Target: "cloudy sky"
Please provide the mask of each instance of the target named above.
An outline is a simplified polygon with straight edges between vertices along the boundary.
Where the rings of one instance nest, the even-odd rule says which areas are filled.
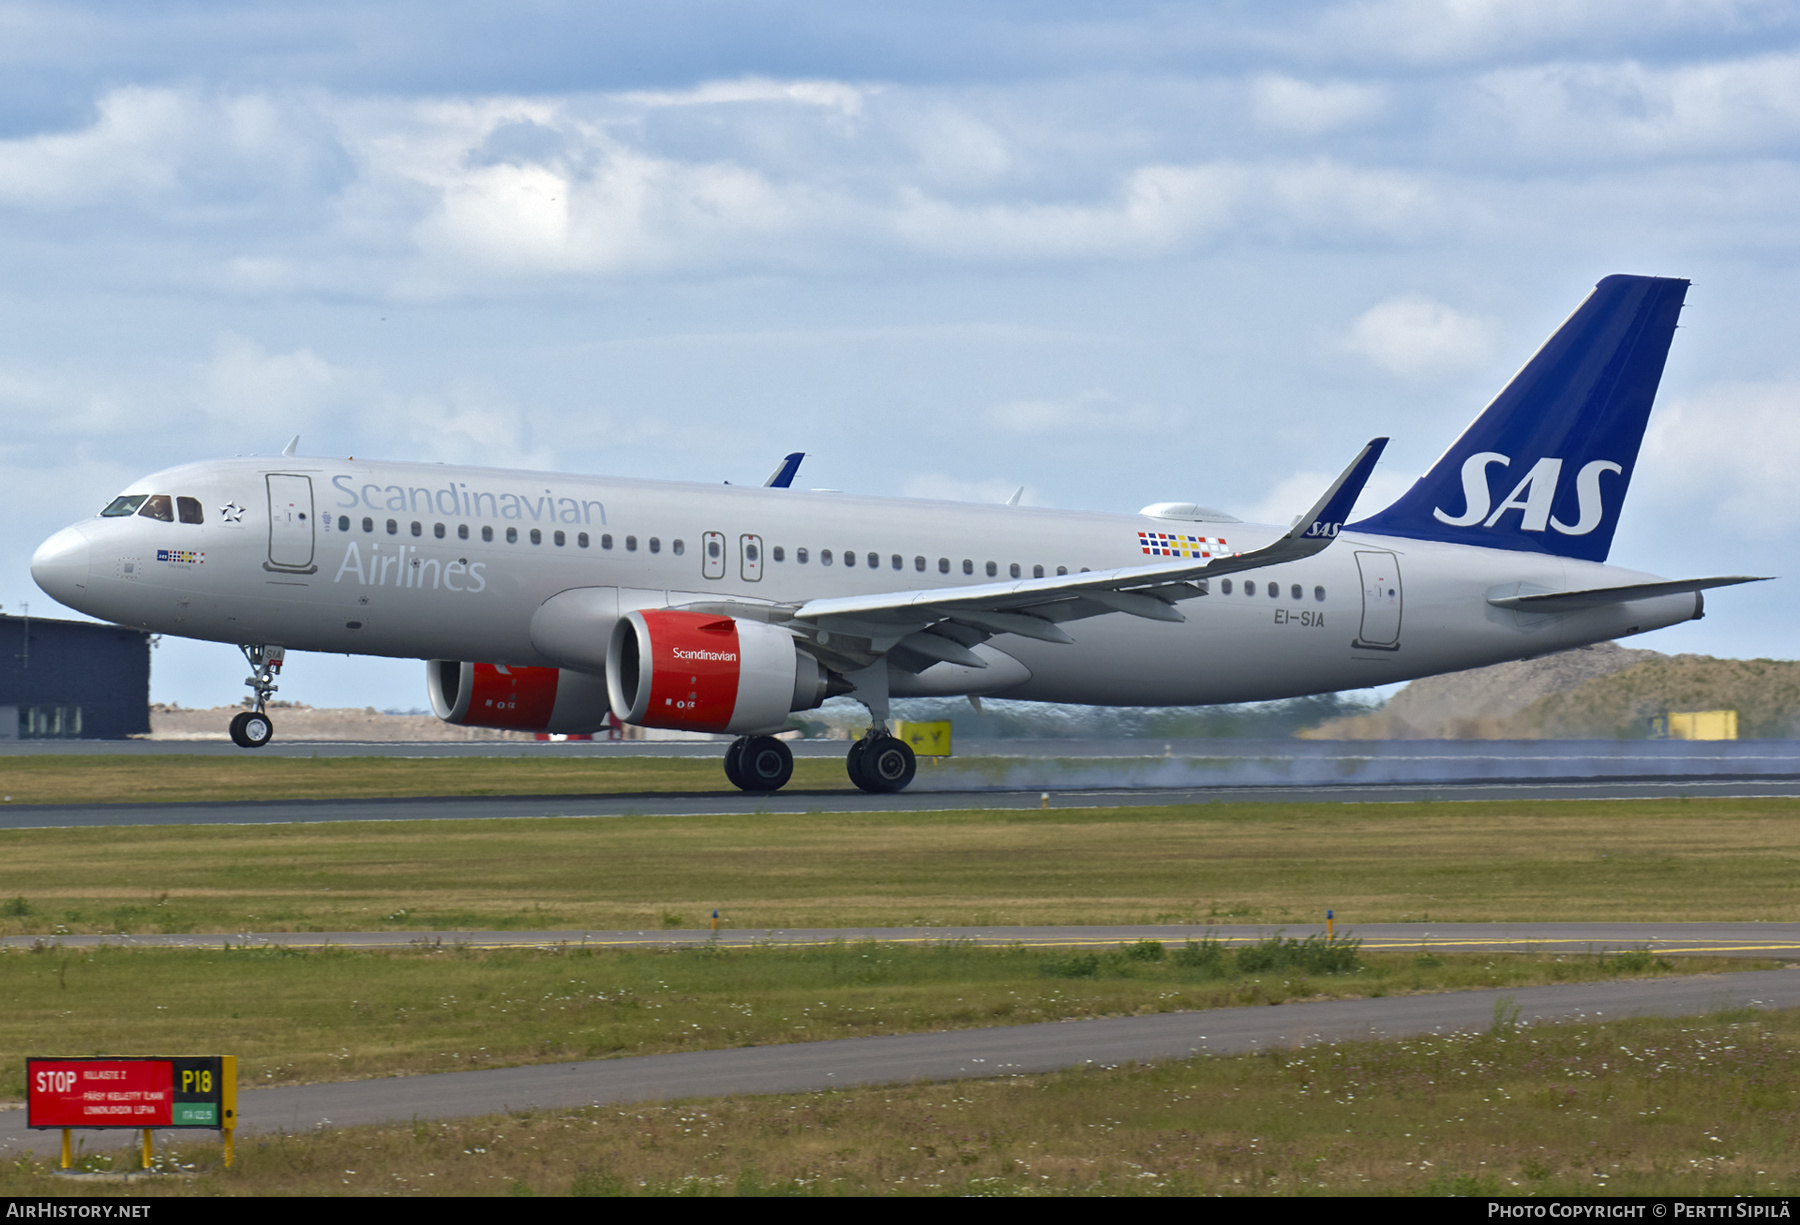
[[[881,494],[999,500],[1023,484],[1029,503],[1128,512],[1155,500],[1194,500],[1284,522],[1374,433],[1395,438],[1363,509],[1394,494],[1431,461],[1603,274],[1650,273],[1695,281],[1612,560],[1665,574],[1793,573],[1800,550],[1800,275],[1800,9],[1752,0],[1354,0],[1344,3],[514,3],[0,3],[0,475],[10,493],[0,527],[0,606],[56,613],[27,573],[34,544],[146,471],[198,458],[275,451],[298,432],[303,451],[754,483],[789,449],[810,452],[800,484]],[[1739,656],[1795,656],[1787,584],[1716,594],[1705,622],[1651,635],[1641,646]],[[420,666],[305,656],[290,666],[282,696],[323,704],[422,706]],[[243,668],[230,647],[165,642],[156,654],[155,697],[202,706],[236,699]]]

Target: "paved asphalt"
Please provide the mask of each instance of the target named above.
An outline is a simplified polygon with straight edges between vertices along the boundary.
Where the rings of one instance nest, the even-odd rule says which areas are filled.
[[[523,1109],[552,1109],[726,1095],[819,1091],[848,1086],[989,1077],[1244,1052],[1269,1047],[1484,1030],[1516,1006],[1518,1024],[1596,1021],[1635,1016],[1687,1016],[1739,1008],[1800,1007],[1800,970],[1785,970],[1252,1007],[698,1052],[245,1091],[240,1097],[241,1130],[247,1134],[421,1119],[465,1117]],[[0,1112],[0,1153],[28,1151],[54,1156],[61,1133],[28,1131],[21,1110]]]
[[[735,792],[673,792],[585,795],[524,796],[75,805],[0,804],[0,829],[145,825],[184,825],[564,817],[682,816],[1129,807],[1238,802],[1314,803],[1521,800],[1800,797],[1800,778],[1752,775],[1637,779],[1577,779],[1188,787],[1054,788],[1047,786],[961,790],[910,789],[896,795],[874,795],[855,790],[787,790],[759,797]]]

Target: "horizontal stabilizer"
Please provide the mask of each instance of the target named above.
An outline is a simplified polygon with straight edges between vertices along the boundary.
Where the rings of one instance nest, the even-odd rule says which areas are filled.
[[[1545,613],[1574,611],[1662,596],[1696,592],[1721,587],[1769,580],[1769,576],[1725,576],[1706,578],[1646,583],[1607,588],[1490,598],[1488,603],[1497,607],[1520,611]]]

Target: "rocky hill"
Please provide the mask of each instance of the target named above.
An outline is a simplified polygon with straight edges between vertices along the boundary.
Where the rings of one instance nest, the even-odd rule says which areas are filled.
[[[1418,680],[1401,689],[1381,711],[1331,720],[1299,734],[1317,739],[1439,739],[1642,738],[1649,734],[1649,719],[1672,710],[1736,709],[1742,738],[1786,738],[1800,735],[1800,662],[1766,660],[1734,660],[1692,655],[1672,656],[1607,643],[1544,657]]]

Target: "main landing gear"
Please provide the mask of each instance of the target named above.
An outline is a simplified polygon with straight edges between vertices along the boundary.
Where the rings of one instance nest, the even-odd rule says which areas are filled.
[[[739,737],[728,746],[724,760],[725,771],[729,780],[740,789],[749,792],[772,792],[780,789],[790,780],[793,770],[793,754],[785,743],[771,736]]]
[[[286,651],[280,646],[254,645],[239,645],[251,667],[253,674],[244,681],[253,693],[253,708],[234,717],[229,724],[229,734],[234,743],[243,748],[261,748],[273,738],[273,726],[265,710],[269,697],[279,689],[274,682],[284,661]]]
[[[852,782],[862,790],[877,793],[892,793],[901,791],[910,784],[916,774],[916,757],[910,745],[878,728],[873,728],[866,736],[852,745],[847,758],[847,771]]]
[[[917,760],[909,745],[881,730],[874,730],[850,747],[846,765],[851,782],[867,792],[884,793],[900,792],[915,778]],[[793,754],[785,742],[770,736],[739,737],[728,746],[724,759],[724,769],[731,783],[745,792],[766,793],[777,791],[792,778]]]

